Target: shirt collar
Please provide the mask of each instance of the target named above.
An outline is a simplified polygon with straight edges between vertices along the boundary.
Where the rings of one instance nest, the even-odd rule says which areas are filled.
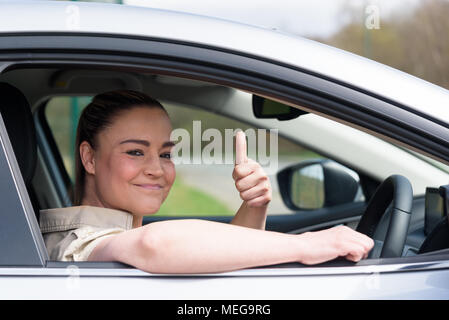
[[[40,211],[40,224],[41,232],[44,233],[70,230],[86,226],[90,226],[102,228],[121,228],[127,230],[133,229],[132,228],[133,217],[131,213],[114,209],[82,205],[84,206],[76,206],[61,208],[44,209]]]

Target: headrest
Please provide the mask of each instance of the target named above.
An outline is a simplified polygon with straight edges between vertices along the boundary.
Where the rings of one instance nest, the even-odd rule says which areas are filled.
[[[0,112],[6,127],[8,135],[10,140],[16,157],[24,180],[27,186],[30,184],[33,177],[36,164],[37,152],[35,129],[30,106],[22,92],[13,86],[7,83],[0,82]]]

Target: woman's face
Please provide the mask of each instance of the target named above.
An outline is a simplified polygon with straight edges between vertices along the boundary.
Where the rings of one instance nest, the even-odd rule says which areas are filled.
[[[156,213],[167,196],[175,178],[175,171],[174,164],[171,159],[171,151],[173,144],[170,140],[171,124],[167,115],[163,110],[156,108],[137,107],[117,115],[111,126],[101,131],[97,137],[97,148],[94,154],[94,163],[95,173],[93,177],[97,200],[105,207],[127,211],[139,216]]]

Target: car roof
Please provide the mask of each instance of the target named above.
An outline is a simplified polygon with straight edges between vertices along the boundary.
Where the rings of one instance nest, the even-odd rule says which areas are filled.
[[[0,33],[23,32],[72,32],[103,33],[130,36],[138,36],[185,42],[237,52],[270,60],[295,67],[323,77],[333,79],[350,86],[359,88],[371,94],[383,97],[447,123],[449,122],[449,91],[423,80],[387,66],[342,50],[300,37],[276,31],[215,18],[179,12],[142,7],[125,6],[101,3],[83,3],[48,1],[0,1]]]

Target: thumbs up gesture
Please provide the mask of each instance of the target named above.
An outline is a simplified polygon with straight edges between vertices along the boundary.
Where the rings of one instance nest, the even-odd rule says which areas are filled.
[[[266,207],[272,198],[272,191],[270,181],[268,177],[260,165],[255,161],[247,157],[246,135],[240,130],[236,135],[236,157],[235,164],[232,176],[235,182],[235,186],[240,194],[241,199],[251,208]]]

